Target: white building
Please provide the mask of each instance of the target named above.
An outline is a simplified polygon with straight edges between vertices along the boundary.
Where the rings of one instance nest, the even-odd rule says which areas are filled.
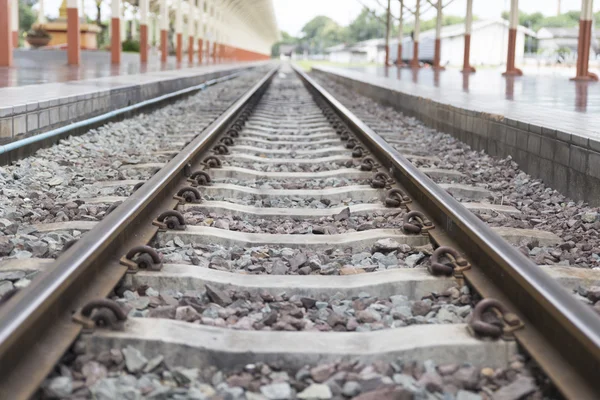
[[[579,29],[578,27],[568,28],[552,28],[542,28],[537,32],[538,46],[539,50],[545,55],[551,57],[556,57],[560,53],[569,61],[576,61],[577,57]],[[592,35],[590,47],[590,55],[592,60],[600,51],[600,48],[596,33],[592,27]]]
[[[508,50],[508,39],[509,23],[504,20],[482,20],[473,22],[472,30],[470,62],[472,66],[483,65],[497,66],[505,63]],[[385,59],[385,39],[371,39],[351,46],[337,45],[326,50],[330,61],[345,63],[367,62],[372,63],[383,63]],[[465,24],[461,23],[442,27],[441,34],[441,65],[447,65],[461,67],[463,63]],[[419,59],[424,62],[432,63],[434,57],[435,41],[435,29],[421,32],[419,47]],[[518,65],[522,63],[524,56],[525,35],[536,36],[535,32],[523,26],[519,26],[517,32],[515,63]],[[403,41],[402,59],[407,62],[413,58],[413,42],[409,34],[404,36]],[[397,40],[393,38],[390,42],[390,59],[393,63],[397,58]]]

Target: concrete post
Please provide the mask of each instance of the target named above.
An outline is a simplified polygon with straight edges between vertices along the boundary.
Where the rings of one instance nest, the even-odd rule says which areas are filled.
[[[39,0],[38,3],[38,8],[37,23],[41,24],[46,23],[47,20],[46,19],[44,9],[44,0]]]
[[[196,33],[196,9],[195,0],[189,0],[188,25],[188,63],[193,65],[194,47],[195,39],[194,37]]]
[[[414,29],[413,36],[413,57],[410,66],[414,68],[419,68],[420,64],[419,63],[419,46],[420,24],[420,0],[417,0],[416,4],[415,19]]]
[[[140,62],[145,64],[148,60],[148,24],[148,20],[149,0],[140,0],[139,4],[140,6]]]
[[[442,16],[443,18],[442,9],[442,0],[437,0],[436,7],[437,12],[436,15],[436,30],[434,54],[433,67],[435,69],[441,70],[446,69],[440,65],[441,57],[441,38]]]
[[[578,48],[577,57],[577,69],[576,76],[571,80],[582,81],[597,81],[598,77],[596,74],[589,72],[589,60],[591,41],[591,35],[593,15],[593,0],[582,0],[582,7],[579,26]]]
[[[176,5],[175,3],[176,11],[175,29],[176,39],[176,59],[177,63],[182,63],[183,43],[183,36],[182,38],[183,24],[182,0],[176,0]]]
[[[211,56],[211,42],[212,38],[211,34],[213,10],[212,5],[210,0],[206,0],[206,12],[205,19],[204,34],[206,51],[205,58],[206,62],[210,64]]]
[[[79,65],[81,56],[80,53],[80,26],[79,17],[78,0],[67,0],[67,56],[69,65]]]
[[[121,25],[120,21],[121,15],[121,9],[120,0],[112,0],[111,7],[111,49],[111,63],[116,64],[120,64],[121,58],[121,31],[120,33]]]
[[[467,0],[467,6],[465,23],[464,46],[464,53],[463,68],[461,72],[466,73],[471,73],[475,72],[475,68],[470,65],[470,45],[471,41],[472,19],[472,8],[473,0]]]
[[[12,0],[0,0],[0,66],[7,67],[11,66],[13,61],[13,37],[11,29],[11,18]]]
[[[509,34],[508,41],[507,66],[506,72],[503,73],[503,75],[521,76],[523,74],[521,70],[515,67],[516,45],[517,34],[518,24],[518,0],[511,0],[511,6],[509,20]]]
[[[386,24],[385,45],[385,59],[384,63],[386,67],[389,66],[390,62],[390,49],[389,45],[390,33],[391,11],[391,0],[388,0],[387,5]]]
[[[214,5],[213,28],[213,32],[214,36],[213,43],[213,60],[214,64],[219,62],[218,55],[218,44],[220,39],[219,36],[219,10],[217,2],[216,1]]]
[[[204,24],[204,14],[205,0],[199,0],[198,8],[198,12],[196,32],[198,45],[198,61],[201,65],[203,61],[203,40],[204,34],[203,36]]]
[[[399,0],[399,26],[398,35],[397,40],[398,38],[397,53],[397,58],[396,62],[397,66],[404,66],[405,64],[402,60],[402,56],[403,44],[402,46],[403,38],[403,24],[404,6],[403,1],[405,0]]]
[[[161,27],[160,25],[161,31],[160,45],[161,55],[161,62],[165,63],[167,61],[168,53],[168,41],[169,19],[169,11],[168,6],[166,0],[160,0],[160,5]]]
[[[10,24],[12,31],[12,43],[14,48],[19,48],[19,13],[18,0],[12,0],[11,11],[11,20]]]

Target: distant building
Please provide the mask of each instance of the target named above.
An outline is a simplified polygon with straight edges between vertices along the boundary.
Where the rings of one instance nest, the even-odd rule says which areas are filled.
[[[577,57],[578,45],[579,27],[567,28],[549,28],[542,28],[537,32],[538,46],[542,53],[551,56],[555,55],[559,53],[568,60],[575,60]],[[590,51],[590,55],[596,55],[600,52],[600,48],[598,40],[594,31],[592,31],[592,35]]]
[[[509,26],[506,20],[482,20],[473,22],[471,42],[471,64],[475,66],[480,65],[500,65],[505,63],[508,49],[508,36]],[[372,39],[349,46],[340,45],[327,48],[326,52],[330,61],[346,63],[383,63],[385,58],[385,39]],[[461,23],[442,27],[441,34],[441,65],[462,66],[463,61],[465,24]],[[432,63],[434,55],[435,43],[435,29],[422,32],[420,36],[419,51],[419,59],[424,62]],[[518,65],[524,59],[525,35],[536,37],[536,32],[520,25],[517,30],[517,37],[515,61]],[[403,43],[402,59],[407,62],[413,58],[413,42],[409,34],[404,36]],[[397,40],[393,38],[390,42],[390,60],[394,62],[397,58]]]
[[[290,59],[294,58],[294,52],[296,48],[296,45],[292,44],[281,44],[279,49],[280,53],[280,58],[282,59],[286,59],[284,58]]]

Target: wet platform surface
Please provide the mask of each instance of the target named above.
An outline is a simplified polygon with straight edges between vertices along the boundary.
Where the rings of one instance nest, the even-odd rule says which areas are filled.
[[[449,93],[467,93],[477,99],[493,104],[497,104],[499,108],[503,108],[505,101],[554,109],[558,108],[562,110],[583,113],[600,113],[600,82],[576,82],[568,80],[571,74],[564,72],[554,75],[529,75],[527,70],[522,77],[503,77],[501,69],[484,69],[471,74],[462,74],[458,69],[450,69],[442,71],[435,71],[430,68],[413,69],[392,67],[388,68],[371,66],[373,67],[354,67],[349,69],[379,76],[397,79],[417,85],[438,88],[442,91]]]
[[[144,65],[139,63],[139,53],[122,53],[120,65],[111,65],[110,53],[105,51],[82,51],[81,66],[68,66],[66,50],[29,50],[19,49],[14,51],[14,62],[12,68],[0,67],[0,88],[64,82],[134,74],[182,69],[189,67],[186,54],[183,62],[178,66],[174,57],[170,56],[165,64],[161,63],[158,54],[152,50],[149,55],[149,62]],[[196,54],[194,66],[199,66]]]
[[[463,74],[454,68],[437,72],[428,68],[417,69],[389,67],[363,67],[343,68],[327,66],[318,68],[333,71],[347,71],[354,78],[417,96],[427,98],[456,107],[497,115],[523,122],[545,127],[600,141],[600,82],[578,82],[570,81],[568,76],[538,76],[526,75],[519,77],[503,77],[500,70],[481,70],[471,74]]]

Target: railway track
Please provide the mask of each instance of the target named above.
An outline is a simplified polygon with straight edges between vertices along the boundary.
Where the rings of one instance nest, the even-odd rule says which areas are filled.
[[[554,232],[502,226],[500,216],[520,215],[516,208],[490,202],[491,195],[413,138],[365,112],[360,120],[307,75],[286,66],[271,70],[227,109],[214,107],[215,121],[204,127],[209,118],[175,123],[171,148],[138,155],[136,162],[118,165],[118,180],[101,180],[77,195],[82,205],[99,207],[102,219],[80,218],[35,225],[35,233],[86,232],[56,259],[7,260],[1,271],[41,271],[27,288],[5,298],[0,313],[1,396],[28,397],[49,373],[36,396],[67,398],[184,398],[282,399],[295,398],[438,398],[448,392],[460,399],[554,396],[547,379],[568,398],[597,398],[598,385],[593,378],[600,356],[598,345],[600,323],[594,311],[561,287],[590,286],[595,277],[561,267],[537,267],[517,249],[526,241],[553,248],[563,242]],[[179,152],[177,142],[191,141]]]

